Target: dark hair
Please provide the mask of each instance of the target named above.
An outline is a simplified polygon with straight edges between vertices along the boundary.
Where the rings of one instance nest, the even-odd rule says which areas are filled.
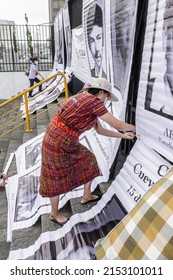
[[[38,57],[32,57],[29,59],[33,62],[34,61],[38,61]]]
[[[95,88],[90,88],[87,90],[90,94],[94,95],[97,95],[101,89]]]
[[[103,19],[102,10],[100,6],[96,4],[95,5],[91,5],[88,11],[87,20],[87,36],[89,36],[89,34],[90,34],[92,30],[94,25],[96,25],[100,27],[103,27]]]

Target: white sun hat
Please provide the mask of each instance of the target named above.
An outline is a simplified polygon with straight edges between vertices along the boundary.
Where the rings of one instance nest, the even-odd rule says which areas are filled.
[[[112,91],[112,86],[110,82],[104,78],[100,77],[99,78],[95,78],[91,84],[88,84],[90,83],[84,85],[83,90],[89,89],[91,88],[95,88],[100,89],[106,91],[110,93],[110,98],[109,100],[116,102],[118,101],[118,99],[114,94]]]

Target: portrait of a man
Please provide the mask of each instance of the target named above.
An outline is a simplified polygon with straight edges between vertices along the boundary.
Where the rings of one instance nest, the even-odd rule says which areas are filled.
[[[103,21],[103,12],[102,7],[101,5],[103,1],[97,1],[95,2],[90,4],[88,8],[86,24],[87,33],[87,37],[88,49],[90,53],[88,55],[91,74],[92,77],[99,77],[101,76],[106,78],[106,74],[104,69],[103,68],[103,64],[104,46],[104,42]]]
[[[129,1],[121,0],[111,0],[110,5],[110,9],[111,41],[112,54],[113,70],[113,75],[114,87],[118,89],[121,93],[123,95],[124,88],[126,84],[127,76],[129,70],[131,53],[131,47],[133,46],[134,22],[135,16],[136,0],[127,0]]]

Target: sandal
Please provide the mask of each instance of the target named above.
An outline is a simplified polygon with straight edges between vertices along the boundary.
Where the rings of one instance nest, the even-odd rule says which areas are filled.
[[[88,200],[87,200],[82,197],[81,201],[79,202],[83,205],[88,204],[88,203],[100,200],[101,196],[92,195],[93,198],[92,198]]]
[[[62,226],[68,221],[68,217],[67,220],[65,222],[61,222],[56,219],[51,213],[49,217],[50,219],[50,220],[60,225],[61,226]]]
[[[1,190],[5,190],[5,184],[4,183],[0,183],[0,188]]]

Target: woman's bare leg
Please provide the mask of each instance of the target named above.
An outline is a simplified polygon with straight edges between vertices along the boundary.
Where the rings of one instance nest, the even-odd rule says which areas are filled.
[[[85,184],[84,185],[84,189],[83,198],[87,199],[91,197],[91,181]]]
[[[54,196],[56,197],[50,197],[51,207],[51,214],[54,218],[60,222],[65,222],[67,221],[67,217],[66,217],[62,214],[60,213],[58,209],[59,203],[59,196]]]
[[[85,202],[96,199],[99,197],[97,196],[92,194],[91,191],[91,181],[85,184],[84,185],[84,191],[83,196],[81,200],[81,202]]]

